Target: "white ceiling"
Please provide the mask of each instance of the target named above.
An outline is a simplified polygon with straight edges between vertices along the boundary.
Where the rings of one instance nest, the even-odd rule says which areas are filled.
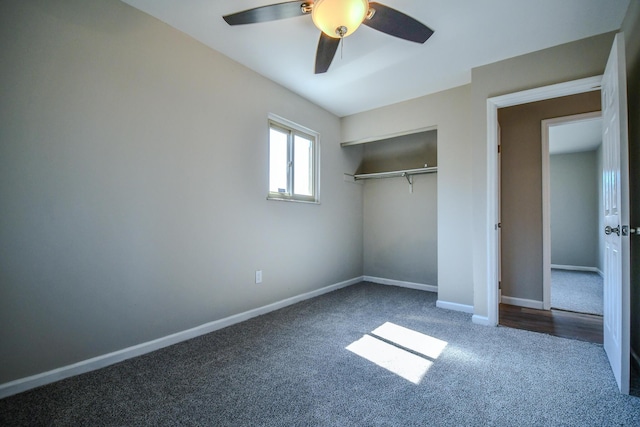
[[[595,150],[600,146],[602,139],[602,118],[596,118],[596,119],[577,121],[549,127],[549,150],[550,154],[556,154],[580,152]]]
[[[619,29],[630,0],[383,0],[382,3],[413,17],[433,29],[436,33],[423,45],[399,39],[363,26],[344,40],[342,60],[339,49],[327,74],[315,75],[313,71],[319,32],[308,15],[284,20],[231,27],[222,19],[223,15],[283,1],[279,0],[121,0],[196,38],[203,43],[340,116],[348,115],[470,83],[472,68],[598,34]]]

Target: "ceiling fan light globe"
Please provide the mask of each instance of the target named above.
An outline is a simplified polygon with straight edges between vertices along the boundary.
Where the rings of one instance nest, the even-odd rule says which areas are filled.
[[[353,33],[360,25],[368,12],[369,7],[368,0],[316,0],[313,5],[312,15],[312,19],[315,25],[324,33],[329,37],[338,38],[346,37]],[[336,31],[342,27],[346,27],[346,31]]]

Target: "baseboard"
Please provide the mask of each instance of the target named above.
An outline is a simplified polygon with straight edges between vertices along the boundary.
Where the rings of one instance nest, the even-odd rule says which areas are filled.
[[[534,309],[538,309],[540,310],[544,309],[543,302],[541,301],[532,300],[506,296],[501,296],[501,303],[517,306]]]
[[[437,293],[438,289],[437,286],[401,281],[390,279],[381,278],[369,276],[363,276],[362,280],[379,284],[386,285],[395,286]]]
[[[449,302],[440,300],[436,300],[436,307],[449,310],[458,311],[466,313],[473,314],[474,312],[474,307],[470,305],[465,305],[457,303]]]
[[[554,269],[562,270],[577,271],[582,271],[595,272],[599,274],[602,278],[604,278],[604,274],[599,268],[595,267],[576,266],[551,264],[551,268]]]
[[[438,289],[437,286],[416,283],[369,276],[363,276],[363,280],[366,281],[378,284],[402,287],[437,293]],[[455,303],[438,300],[436,302],[436,306],[440,308],[473,314],[473,306],[471,306]]]
[[[567,265],[563,265],[551,264],[551,268],[554,269],[562,270],[577,271],[582,271],[595,272],[601,274],[603,273],[596,267],[578,266]]]
[[[0,399],[44,385],[77,375],[102,368],[135,357],[155,351],[165,347],[212,332],[288,306],[315,297],[361,282],[364,277],[357,277],[352,279],[296,296],[222,319],[214,321],[180,332],[120,350],[35,375],[5,383],[0,385]]]
[[[472,315],[472,323],[484,326],[494,326],[496,325],[492,325],[489,321],[489,318],[485,316],[476,315]]]

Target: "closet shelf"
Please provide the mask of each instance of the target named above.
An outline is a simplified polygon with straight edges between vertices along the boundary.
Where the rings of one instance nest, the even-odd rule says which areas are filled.
[[[437,167],[427,167],[425,168],[409,169],[403,170],[384,172],[357,174],[353,175],[355,180],[370,179],[377,179],[397,177],[406,177],[409,182],[412,175],[435,173],[437,172]]]
[[[353,177],[354,180],[372,179],[377,179],[397,177],[405,177],[409,185],[409,192],[413,194],[413,175],[436,173],[437,171],[437,167],[426,167],[424,168],[410,169],[394,171],[360,174],[355,174]]]

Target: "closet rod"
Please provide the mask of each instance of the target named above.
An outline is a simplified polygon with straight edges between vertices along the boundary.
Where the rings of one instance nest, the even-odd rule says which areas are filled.
[[[396,177],[408,177],[413,175],[433,173],[437,173],[437,167],[426,167],[428,168],[423,168],[400,170],[396,171],[382,172],[372,173],[358,174],[354,175],[354,180],[371,179],[378,179]]]

